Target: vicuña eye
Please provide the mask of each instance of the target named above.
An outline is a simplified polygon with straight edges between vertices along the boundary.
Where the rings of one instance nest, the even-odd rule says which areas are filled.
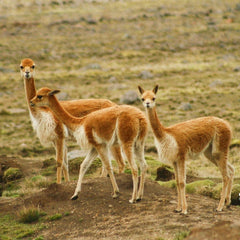
[[[43,96],[39,95],[36,97],[40,100],[43,98],[41,97]]]
[[[25,67],[21,66],[19,67],[22,69]]]
[[[36,68],[35,67],[35,65],[31,66],[32,69]]]
[[[156,98],[154,97],[152,99],[154,102]]]
[[[142,98],[141,100],[144,101],[146,99]]]

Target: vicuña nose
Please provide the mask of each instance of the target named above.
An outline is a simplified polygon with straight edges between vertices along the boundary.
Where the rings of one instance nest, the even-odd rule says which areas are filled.
[[[30,106],[32,106],[33,108],[34,104],[31,100],[30,102]]]

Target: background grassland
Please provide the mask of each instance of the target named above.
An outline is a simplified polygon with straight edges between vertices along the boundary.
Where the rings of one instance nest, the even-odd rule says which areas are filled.
[[[209,115],[214,115],[230,121],[234,132],[233,137],[240,138],[240,111],[239,84],[238,79],[240,74],[239,53],[240,12],[239,1],[215,0],[211,1],[175,0],[160,0],[106,1],[13,1],[0,2],[0,50],[1,54],[0,63],[0,150],[1,154],[14,155],[42,160],[55,156],[52,147],[42,148],[32,129],[28,114],[22,80],[19,73],[19,63],[22,58],[31,57],[36,63],[36,82],[37,88],[44,86],[61,89],[63,99],[88,98],[108,98],[119,104],[122,96],[129,90],[137,91],[137,84],[149,89],[158,83],[160,87],[157,102],[158,115],[165,126],[193,118]],[[213,165],[201,159],[188,163],[188,170],[203,177],[213,176],[220,177],[219,173]],[[230,160],[236,168],[236,177],[239,177],[239,151],[236,147],[230,151]],[[154,146],[151,132],[146,145],[146,149],[150,149]],[[185,103],[191,104],[191,110],[182,110],[181,106]],[[76,143],[69,141],[70,149],[76,148]],[[142,109],[140,101],[133,104]],[[147,154],[156,157],[154,151]]]

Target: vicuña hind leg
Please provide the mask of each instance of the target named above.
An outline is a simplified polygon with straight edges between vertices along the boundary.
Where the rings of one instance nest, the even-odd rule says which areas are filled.
[[[219,204],[217,208],[217,211],[222,211],[225,201],[227,193],[227,189],[229,185],[231,180],[228,169],[227,160],[227,155],[223,154],[221,154],[218,162],[218,166],[220,170],[221,171],[223,184],[222,189],[221,196]]]
[[[131,203],[135,203],[137,199],[137,195],[138,181],[138,168],[136,162],[134,160],[133,152],[133,148],[131,144],[129,145],[125,145],[123,146],[123,150],[125,154],[132,172],[133,188],[132,198],[128,201]]]
[[[104,166],[110,177],[113,188],[113,198],[116,198],[118,196],[119,190],[118,186],[116,182],[115,176],[114,176],[112,168],[110,159],[109,158],[108,148],[107,150],[106,146],[99,146],[97,149],[101,159],[104,165]]]
[[[231,203],[231,196],[232,186],[233,182],[234,174],[235,171],[233,166],[229,163],[227,164],[228,166],[228,173],[230,177],[229,183],[227,189],[226,199],[226,203],[227,207],[229,207]]]
[[[95,158],[96,158],[98,154],[96,150],[94,148],[90,150],[85,158],[82,163],[80,167],[79,177],[78,179],[77,186],[75,190],[74,194],[71,198],[71,200],[76,200],[78,198],[78,194],[81,190],[81,186],[83,178],[86,172],[92,163]]]
[[[144,153],[144,146],[142,143],[140,146],[136,146],[135,149],[135,154],[137,158],[138,159],[140,164],[141,176],[140,180],[139,189],[137,195],[137,201],[141,200],[143,198],[144,186],[145,180],[147,169],[147,164],[145,160]]]
[[[125,162],[123,158],[122,157],[121,150],[119,146],[117,145],[113,145],[111,148],[111,150],[112,154],[118,165],[119,171],[119,173],[123,173],[124,171],[125,166]]]

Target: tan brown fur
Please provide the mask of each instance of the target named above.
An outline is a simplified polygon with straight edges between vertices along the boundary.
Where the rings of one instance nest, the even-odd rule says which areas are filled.
[[[34,78],[35,70],[35,64],[33,60],[29,58],[21,60],[20,67],[20,71],[24,81],[26,96],[30,114],[33,126],[36,131],[38,136],[40,140],[43,144],[53,143],[56,151],[57,171],[57,183],[61,183],[61,172],[63,171],[64,176],[66,181],[69,181],[68,167],[67,152],[66,141],[67,133],[65,128],[61,121],[58,120],[52,110],[47,107],[42,107],[37,109],[30,107],[30,100],[36,95],[36,91]],[[86,115],[94,111],[104,108],[110,107],[116,105],[116,104],[106,99],[79,99],[81,100],[61,101],[62,106],[69,112],[73,115],[77,117],[81,117]],[[119,168],[119,173],[123,172],[125,164],[124,162],[119,148],[112,148],[112,154],[117,161]],[[44,129],[48,127],[49,123],[54,129],[48,128],[49,139],[46,135],[47,130],[44,132],[40,126],[42,124]],[[106,171],[102,171],[102,175],[106,175]],[[48,119],[51,122],[47,122]]]
[[[169,127],[164,127],[160,122],[157,116],[155,102],[156,94],[158,90],[158,85],[151,91],[146,91],[139,86],[139,92],[140,92],[143,104],[146,109],[149,121],[155,137],[155,141],[158,150],[159,158],[165,161],[167,160],[174,167],[178,193],[178,205],[176,211],[185,214],[187,213],[187,206],[185,192],[186,178],[185,161],[189,158],[202,153],[221,170],[223,181],[223,187],[220,200],[217,211],[222,211],[226,199],[226,205],[230,205],[231,199],[231,194],[234,172],[234,168],[228,161],[228,154],[232,133],[229,123],[217,117],[205,117],[194,119],[173,125]]]
[[[134,107],[125,105],[119,106],[115,106],[99,110],[91,113],[81,118],[74,117],[63,108],[55,96],[59,91],[57,90],[52,91],[47,88],[41,88],[36,95],[31,101],[31,106],[36,107],[47,106],[51,108],[55,114],[68,128],[72,130],[76,139],[82,148],[88,149],[88,154],[81,165],[78,182],[75,192],[72,199],[76,199],[80,191],[83,177],[86,171],[91,164],[95,156],[99,154],[110,176],[114,192],[113,196],[116,197],[119,190],[114,176],[108,154],[110,148],[112,147],[121,146],[122,150],[125,154],[132,172],[133,184],[133,190],[132,197],[130,201],[132,203],[142,198],[147,165],[144,156],[144,144],[147,131],[147,121],[143,113],[138,109]],[[139,190],[137,190],[138,186],[138,168],[134,158],[134,153],[137,155],[140,164],[141,176]]]

